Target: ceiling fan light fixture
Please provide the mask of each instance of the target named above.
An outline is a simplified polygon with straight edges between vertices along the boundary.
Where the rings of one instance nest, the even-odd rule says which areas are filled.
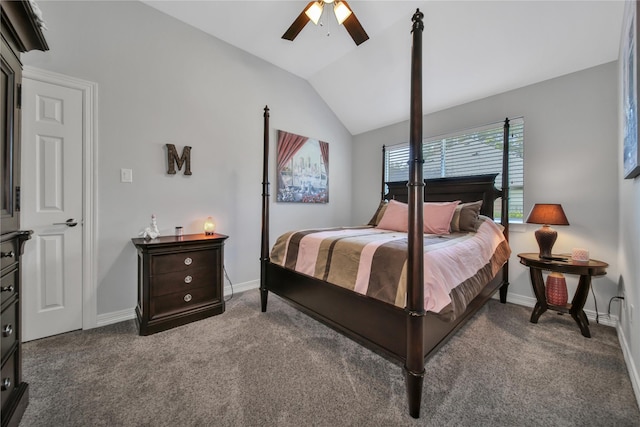
[[[305,11],[305,13],[310,20],[316,25],[317,25],[320,18],[322,14],[323,10],[324,3],[323,2],[315,1]]]
[[[334,13],[338,24],[344,27],[357,46],[369,39],[369,37],[356,16],[346,1],[336,0],[320,0],[309,2],[304,8],[282,36],[282,39],[293,41],[307,24],[310,20],[316,25],[321,24],[320,20],[324,11],[325,4],[333,4]],[[329,21],[326,22],[328,28]]]
[[[345,20],[352,14],[352,12],[348,6],[343,2],[341,1],[337,1],[334,5],[334,12],[339,25],[342,25]]]

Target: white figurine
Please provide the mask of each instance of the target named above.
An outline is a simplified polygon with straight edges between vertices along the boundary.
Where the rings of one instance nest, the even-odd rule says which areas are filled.
[[[149,227],[147,227],[141,232],[138,234],[141,236],[145,239],[154,239],[160,235],[157,225],[156,218],[155,214],[152,214],[151,218],[151,222]]]
[[[156,218],[155,214],[152,214],[151,219],[151,231],[156,234],[154,238],[160,235],[160,233],[157,225]]]

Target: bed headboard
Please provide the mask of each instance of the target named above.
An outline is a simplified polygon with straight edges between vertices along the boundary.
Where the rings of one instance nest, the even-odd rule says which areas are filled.
[[[463,203],[483,200],[482,208],[480,213],[494,219],[494,201],[502,195],[502,191],[495,188],[495,179],[498,174],[485,174],[483,175],[478,175],[459,177],[429,179],[425,179],[424,196],[424,202],[430,201],[432,202],[460,200]],[[408,200],[408,192],[407,181],[386,182],[388,190],[384,198],[390,200],[392,199],[406,203]]]

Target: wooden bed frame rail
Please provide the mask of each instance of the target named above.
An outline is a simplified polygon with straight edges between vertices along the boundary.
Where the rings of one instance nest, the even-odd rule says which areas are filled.
[[[386,197],[408,202],[409,207],[407,304],[404,309],[285,268],[270,262],[269,229],[269,107],[264,107],[264,151],[262,195],[261,277],[260,281],[261,311],[266,311],[269,290],[295,307],[370,349],[403,366],[405,375],[409,412],[412,417],[419,418],[426,360],[500,289],[500,301],[505,303],[508,285],[508,262],[468,306],[464,313],[452,321],[445,321],[436,314],[424,310],[423,201],[461,200],[465,202],[484,200],[482,213],[492,218],[494,199],[502,198],[501,221],[508,240],[508,175],[509,121],[505,119],[502,183],[502,190],[494,188],[495,175],[423,180],[422,129],[422,50],[423,14],[417,9],[412,18],[411,110],[410,115],[410,161],[409,182],[384,183],[384,146],[383,151],[382,199],[385,197],[385,187],[390,188]]]

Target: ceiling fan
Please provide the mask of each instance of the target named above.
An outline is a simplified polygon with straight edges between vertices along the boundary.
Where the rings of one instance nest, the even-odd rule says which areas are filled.
[[[343,24],[346,29],[356,44],[359,45],[369,39],[369,37],[346,1],[322,0],[318,1],[311,1],[308,4],[283,35],[282,38],[288,40],[293,41],[310,19],[316,26],[322,15],[325,4],[333,4],[334,13],[339,25]]]

